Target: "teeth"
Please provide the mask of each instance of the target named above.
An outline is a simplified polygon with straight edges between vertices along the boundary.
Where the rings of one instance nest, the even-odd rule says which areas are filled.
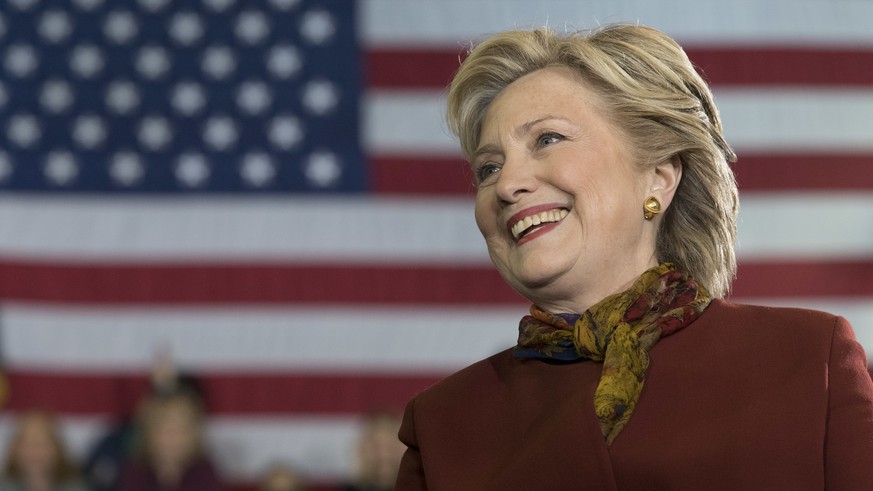
[[[538,214],[529,216],[519,221],[511,227],[511,232],[516,240],[520,238],[523,234],[526,231],[532,227],[545,223],[549,223],[558,222],[568,215],[569,211],[565,209],[561,209],[559,210],[549,210],[538,213]]]

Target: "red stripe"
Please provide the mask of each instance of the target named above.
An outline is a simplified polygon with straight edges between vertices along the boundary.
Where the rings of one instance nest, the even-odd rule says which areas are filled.
[[[802,47],[691,47],[686,48],[689,57],[709,82],[715,85],[794,85],[837,86],[873,86],[873,51],[866,49]],[[366,52],[366,76],[369,87],[379,89],[424,89],[445,88],[458,68],[463,52],[449,49],[416,50],[399,50],[377,49]]]
[[[77,265],[12,262],[0,262],[0,275],[4,280],[0,286],[0,299],[26,301],[84,304],[290,304],[493,305],[526,303],[521,297],[509,288],[491,266],[454,267],[389,265],[383,266],[341,265],[233,265],[223,264],[201,265]],[[873,295],[873,259],[853,261],[742,262],[734,289],[735,294],[742,297],[835,296],[856,296]]]
[[[741,190],[873,190],[873,154],[834,153],[830,154],[749,154],[741,153],[734,169]],[[468,168],[461,157],[429,158],[394,155],[382,155],[371,160],[374,191],[382,194],[395,195],[413,194],[470,196],[475,193]]]
[[[517,303],[521,300],[492,267],[335,264],[310,265],[276,264],[253,265],[217,264],[80,264],[46,263],[6,260],[0,262],[0,295],[2,299],[67,303],[152,304],[242,303],[265,304],[444,304]]]
[[[741,155],[734,167],[740,189],[745,190],[873,190],[873,154],[817,154],[795,155]]]
[[[739,297],[822,297],[869,296],[873,295],[873,259],[869,260],[817,262],[811,261],[762,262],[746,261],[740,265],[737,278],[733,286],[733,294]]]
[[[380,49],[367,51],[365,55],[365,74],[367,86],[371,88],[384,89],[409,89],[442,88],[447,86],[460,64],[459,60],[463,53],[462,51],[441,50],[398,50]]]
[[[447,195],[463,195],[472,196],[475,192],[471,172],[468,165],[461,157],[453,158],[425,158],[410,156],[378,156],[370,161],[370,167],[372,174],[372,183],[374,191],[380,194]]]
[[[804,85],[827,86],[873,86],[873,51],[866,49],[811,47],[724,47],[691,47],[685,51],[700,72],[714,85]]]
[[[211,414],[232,415],[302,414],[354,414],[380,409],[401,409],[412,396],[436,382],[447,374],[409,375],[350,374],[252,373],[211,373],[201,378],[208,410]],[[132,414],[140,398],[147,393],[148,383],[146,377],[108,373],[71,374],[67,371],[39,371],[11,370],[7,375],[10,386],[10,398],[6,407],[11,410],[38,408],[73,415],[115,415]]]

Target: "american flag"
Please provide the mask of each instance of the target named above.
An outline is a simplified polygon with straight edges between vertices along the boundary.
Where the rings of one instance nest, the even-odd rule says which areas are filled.
[[[155,352],[170,349],[182,367],[203,377],[211,414],[207,433],[220,468],[233,483],[252,482],[270,461],[289,460],[315,480],[341,480],[352,474],[354,441],[362,411],[401,407],[411,395],[451,372],[514,343],[517,322],[528,306],[494,272],[472,218],[472,188],[459,152],[442,121],[444,89],[466,48],[484,35],[509,28],[546,26],[569,31],[619,20],[656,26],[677,39],[713,86],[728,136],[741,158],[735,168],[741,189],[740,264],[734,300],[818,308],[847,316],[869,352],[873,353],[873,42],[873,3],[802,0],[671,1],[383,0],[6,0],[0,9],[0,349],[11,387],[9,410],[43,406],[59,413],[73,450],[80,456],[118,414],[129,411],[146,384],[146,374]],[[0,436],[8,436],[11,419],[0,417]]]

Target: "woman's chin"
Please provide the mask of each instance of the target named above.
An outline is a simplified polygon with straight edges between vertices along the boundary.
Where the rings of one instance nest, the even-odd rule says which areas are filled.
[[[533,296],[556,287],[560,281],[567,273],[567,268],[543,267],[535,268],[527,267],[529,268],[517,269],[503,275],[504,279],[515,289],[524,296],[529,299]]]

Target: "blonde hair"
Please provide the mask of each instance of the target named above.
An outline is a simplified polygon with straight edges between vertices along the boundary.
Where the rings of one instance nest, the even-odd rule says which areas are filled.
[[[491,103],[503,89],[522,76],[547,67],[568,67],[598,95],[606,116],[628,137],[638,165],[646,169],[677,156],[682,166],[682,177],[670,207],[665,212],[657,235],[656,254],[660,262],[671,261],[690,273],[708,288],[713,297],[720,298],[727,293],[736,271],[735,244],[738,195],[735,178],[728,164],[735,161],[735,155],[723,137],[721,121],[708,86],[697,73],[681,47],[672,39],[656,29],[637,25],[614,24],[593,30],[561,36],[547,28],[525,31],[507,31],[493,36],[472,49],[451,83],[448,96],[447,118],[450,128],[459,139],[464,154],[469,160],[478,146],[485,113]]]
[[[43,429],[51,442],[55,453],[55,461],[51,470],[53,482],[57,484],[73,481],[78,478],[78,470],[69,456],[55,419],[50,413],[40,410],[32,409],[24,412],[19,415],[16,428],[7,452],[5,470],[5,476],[13,480],[18,480],[24,477],[18,461],[20,448],[23,441],[25,426],[29,424],[38,425]]]

